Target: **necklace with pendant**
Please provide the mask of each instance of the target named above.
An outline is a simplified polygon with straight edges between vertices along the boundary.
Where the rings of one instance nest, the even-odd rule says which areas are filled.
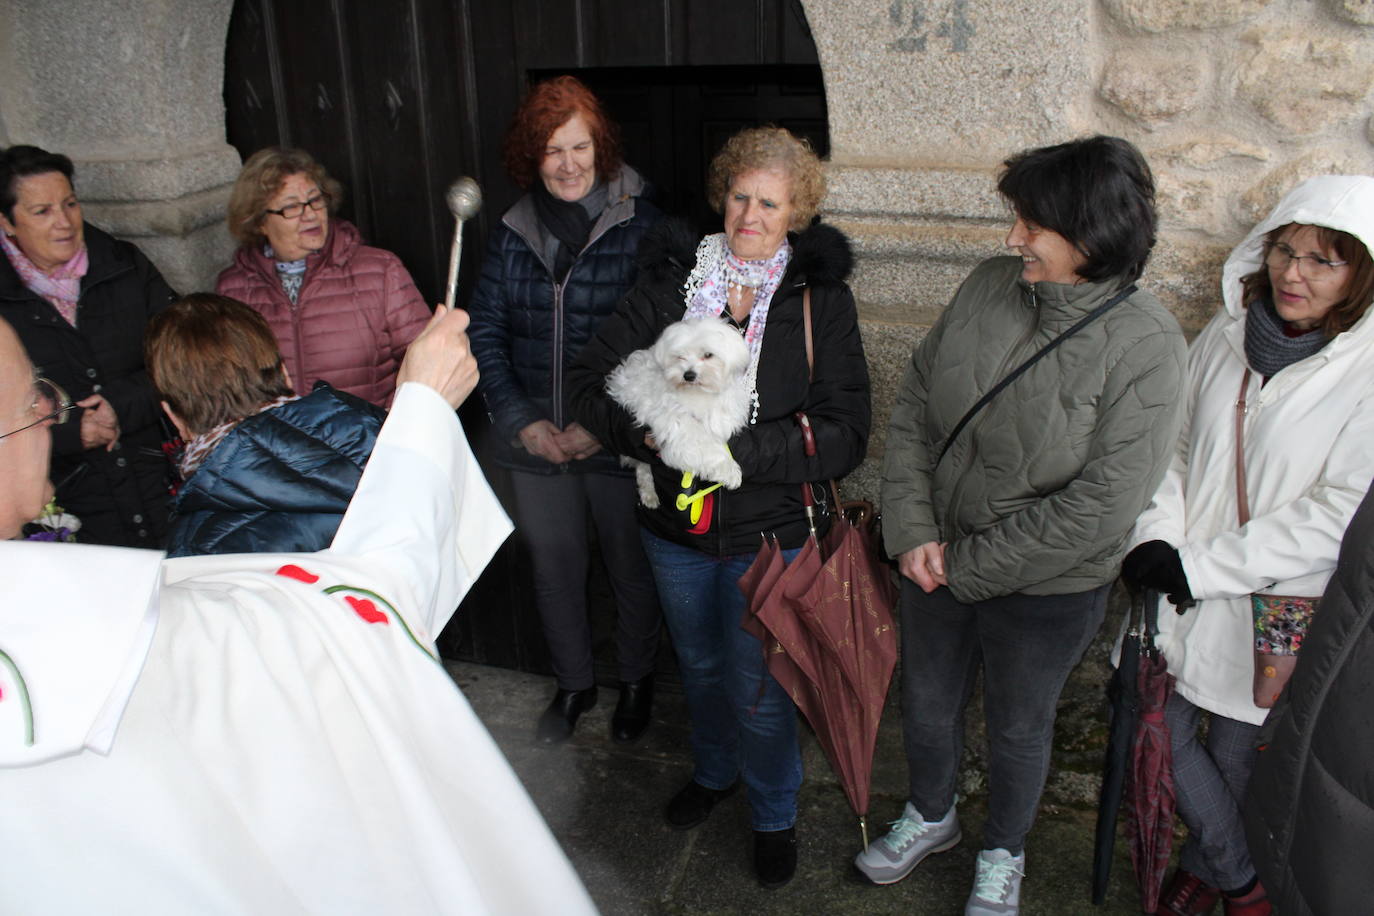
[[[746,334],[752,315],[752,302],[750,309],[746,311],[742,319],[735,317],[735,306],[742,306],[744,299],[744,289],[748,289],[752,292],[756,291],[757,287],[740,287],[732,284],[727,290],[727,303],[723,313],[731,326],[738,330],[742,335]],[[730,302],[733,297],[734,303]]]

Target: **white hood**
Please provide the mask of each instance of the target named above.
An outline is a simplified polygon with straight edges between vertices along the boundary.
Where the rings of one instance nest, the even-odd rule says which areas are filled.
[[[1290,223],[1314,225],[1344,231],[1358,238],[1374,253],[1374,178],[1366,176],[1322,176],[1306,180],[1291,191],[1264,220],[1257,224],[1228,257],[1223,270],[1222,283],[1225,308],[1234,317],[1239,318],[1243,315],[1241,278],[1257,270],[1262,262],[1264,236],[1271,230]]]

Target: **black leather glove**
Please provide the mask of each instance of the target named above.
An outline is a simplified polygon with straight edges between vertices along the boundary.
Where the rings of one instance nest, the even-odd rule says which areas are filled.
[[[1168,601],[1180,606],[1193,601],[1192,594],[1181,561],[1178,550],[1163,540],[1153,540],[1139,545],[1129,552],[1123,560],[1121,576],[1129,583],[1168,594]]]

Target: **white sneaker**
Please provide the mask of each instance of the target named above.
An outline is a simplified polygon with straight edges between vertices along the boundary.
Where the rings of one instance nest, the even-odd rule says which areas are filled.
[[[1016,916],[1019,912],[1019,894],[1024,871],[1025,855],[1013,856],[1005,849],[981,850],[976,859],[975,883],[965,908],[965,916]]]
[[[854,864],[873,883],[881,885],[893,884],[905,878],[926,856],[951,849],[961,841],[961,832],[954,805],[938,822],[927,822],[908,800],[902,817],[892,823],[890,832],[855,857]]]

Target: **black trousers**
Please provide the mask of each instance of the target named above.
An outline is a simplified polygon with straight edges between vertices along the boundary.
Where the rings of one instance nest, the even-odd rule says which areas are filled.
[[[536,601],[559,688],[578,691],[593,685],[593,657],[586,597],[589,555],[587,518],[591,517],[617,605],[616,647],[620,679],[634,682],[652,672],[657,651],[662,615],[651,569],[644,554],[635,513],[637,498],[633,477],[595,473],[542,475],[512,470],[516,533],[529,547],[533,565]]]

